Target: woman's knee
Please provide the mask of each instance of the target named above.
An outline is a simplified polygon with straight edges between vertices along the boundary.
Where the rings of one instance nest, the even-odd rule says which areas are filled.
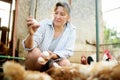
[[[28,51],[28,53],[26,57],[27,58],[39,58],[37,57],[41,56],[41,51],[37,48],[34,49],[30,51]]]
[[[37,68],[35,67],[39,67],[38,60],[38,59],[41,55],[41,51],[37,48],[33,49],[31,52],[30,50],[26,56],[25,64],[27,68],[33,70]]]
[[[69,60],[67,59],[62,59],[58,64],[61,66],[70,66],[71,64]]]
[[[36,54],[37,55],[41,53],[40,49],[39,48],[35,48],[32,50],[27,52],[29,53],[27,54],[31,53],[32,54]]]

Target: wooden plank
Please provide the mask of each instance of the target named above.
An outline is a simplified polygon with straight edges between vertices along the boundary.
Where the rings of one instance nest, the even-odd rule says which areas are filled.
[[[35,15],[35,11],[36,5],[36,0],[30,0],[30,9],[29,16],[32,16],[34,19]]]

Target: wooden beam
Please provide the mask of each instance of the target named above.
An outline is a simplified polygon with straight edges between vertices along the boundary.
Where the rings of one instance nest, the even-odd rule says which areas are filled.
[[[1,1],[6,2],[12,4],[12,0],[0,0]]]
[[[30,0],[30,9],[29,16],[33,16],[31,17],[35,18],[36,13],[35,15],[36,4],[36,0]]]
[[[69,4],[70,6],[72,2],[72,0],[68,0]]]
[[[105,46],[112,45],[116,45],[120,44],[120,43],[111,43],[107,44],[99,44],[99,46]],[[96,43],[91,43],[86,40],[86,44],[93,46],[97,47],[96,46]]]

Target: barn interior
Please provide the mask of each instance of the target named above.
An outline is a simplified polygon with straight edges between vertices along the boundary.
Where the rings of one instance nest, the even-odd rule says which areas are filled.
[[[120,39],[119,34],[120,32],[118,32],[112,29],[108,29],[103,19],[104,18],[102,10],[102,0],[91,0],[87,1],[83,0],[75,0],[77,1],[71,0],[62,0],[70,4],[72,9],[71,17],[71,21],[76,27],[77,33],[77,37],[75,45],[74,55],[68,59],[72,62],[72,67],[63,67],[63,69],[59,68],[61,67],[56,67],[51,69],[46,72],[47,74],[42,73],[38,71],[39,72],[30,72],[24,69],[25,65],[25,57],[27,53],[23,48],[21,43],[22,41],[28,33],[26,22],[26,19],[30,14],[34,16],[34,18],[38,20],[39,21],[46,18],[51,18],[51,14],[52,10],[50,8],[57,2],[61,0],[55,0],[52,1],[46,0],[0,0],[0,79],[7,80],[3,78],[4,73],[5,71],[7,75],[11,76],[12,72],[14,73],[14,68],[16,72],[17,71],[16,67],[20,70],[20,75],[18,71],[16,74],[19,74],[19,77],[14,75],[15,76],[12,76],[13,80],[31,80],[29,79],[35,80],[95,80],[96,78],[99,80],[120,80],[119,73],[120,64],[119,66],[120,54],[120,49],[119,51],[120,45]],[[104,54],[108,54],[107,53],[113,56],[115,60],[109,61],[102,61],[103,59]],[[90,55],[94,60],[96,62],[90,65],[89,66],[88,62],[82,62],[83,57],[85,59],[89,57]],[[33,77],[28,78],[29,76],[34,74],[40,77],[39,78],[40,79],[36,79]],[[107,12],[105,12],[105,14],[112,11],[117,10],[115,9],[119,10],[119,5],[118,8],[112,9]],[[11,74],[7,73],[8,70],[9,71],[9,66],[11,70]],[[45,78],[46,76],[50,77],[46,79]],[[7,61],[12,61],[15,63],[9,62]],[[25,73],[22,76],[21,73]],[[14,65],[14,67],[12,66],[10,65]],[[102,66],[102,68],[100,67],[98,66]],[[61,75],[64,74],[64,76]],[[26,77],[23,76],[25,75]]]

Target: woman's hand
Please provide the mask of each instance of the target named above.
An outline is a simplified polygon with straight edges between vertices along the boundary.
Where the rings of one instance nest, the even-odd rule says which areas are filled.
[[[53,59],[52,58],[53,53],[47,52],[50,54],[47,56],[43,55],[44,58],[47,62],[49,59]]]
[[[48,61],[44,61],[46,60],[42,57],[39,57],[38,59],[38,63],[41,65],[47,64],[45,63]]]
[[[51,51],[47,51],[49,54],[49,56],[43,56],[45,60],[53,59],[57,59],[58,57],[56,54]]]
[[[38,28],[39,27],[40,27],[39,23],[33,18],[32,17],[28,17],[27,20],[27,24],[30,35],[33,35],[36,31]]]

